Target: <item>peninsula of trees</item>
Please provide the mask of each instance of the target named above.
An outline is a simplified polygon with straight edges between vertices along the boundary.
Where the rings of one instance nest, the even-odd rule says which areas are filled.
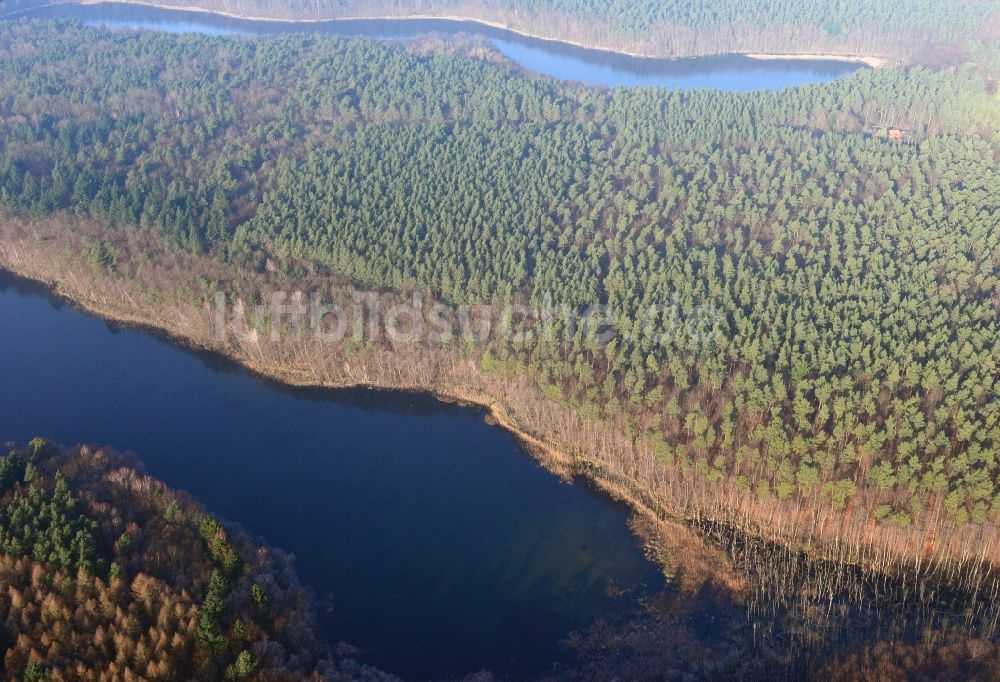
[[[257,680],[380,679],[377,672],[348,662],[332,663],[316,636],[308,595],[298,584],[286,557],[226,528],[192,500],[142,473],[136,460],[110,450],[85,447],[61,449],[37,439],[0,457],[0,653],[4,670],[12,678],[31,682],[84,679],[104,680],[253,679]]]
[[[438,300],[463,303],[609,304],[634,328],[648,308],[672,309],[683,319],[714,310],[706,337],[632,335],[597,344],[578,331],[564,342],[491,343],[484,347],[400,348],[387,342],[318,350],[298,342],[218,349],[294,381],[440,387],[503,406],[522,431],[571,453],[597,477],[612,481],[665,514],[735,523],[851,561],[868,561],[979,582],[1000,559],[997,365],[1000,348],[999,102],[978,70],[875,69],[838,81],[772,93],[597,89],[526,77],[496,63],[485,46],[410,48],[311,35],[250,39],[103,32],[68,23],[11,22],[0,25],[0,264],[59,285],[107,313],[161,326],[211,347],[207,309],[218,291],[249,301],[277,285],[343,297],[353,290],[419,291]],[[907,131],[902,141],[879,134],[888,127]]]

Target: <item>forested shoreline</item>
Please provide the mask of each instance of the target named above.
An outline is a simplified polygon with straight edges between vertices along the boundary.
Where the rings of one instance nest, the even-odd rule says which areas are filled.
[[[85,679],[230,679],[284,680],[393,679],[349,661],[333,662],[316,634],[310,595],[298,584],[288,556],[256,545],[240,531],[229,530],[192,500],[144,474],[138,461],[109,449],[81,446],[65,449],[38,439],[0,455],[0,584],[0,649],[7,674],[26,681]]]
[[[50,283],[113,316],[144,322],[306,384],[364,383],[468,392],[478,403],[503,405],[521,430],[569,454],[595,478],[623,488],[651,509],[697,522],[722,521],[842,560],[995,591],[998,462],[996,458],[997,266],[997,101],[976,71],[877,70],[821,86],[754,94],[591,89],[539,80],[429,44],[410,49],[311,36],[248,40],[100,32],[71,24],[5,23],[0,34],[0,200],[5,205],[0,251],[3,266]],[[358,290],[419,291],[447,302],[610,304],[635,323],[644,305],[677,306],[682,316],[705,304],[721,312],[710,348],[678,336],[661,345],[641,337],[594,346],[581,333],[565,343],[400,349],[382,338],[369,347],[320,348],[290,334],[278,342],[219,348],[213,341],[211,303],[217,293],[251,303],[278,287],[345,297]],[[888,126],[908,131],[905,143],[878,134]]]
[[[327,0],[276,4],[266,0],[125,0],[133,4],[213,12],[232,17],[289,21],[317,21],[351,18],[437,18],[474,20],[537,37],[643,56],[672,58],[730,53],[815,54],[886,58],[910,63],[957,64],[973,58],[997,64],[996,40],[1000,34],[1000,4],[995,0],[977,0],[961,3],[943,3],[930,0],[907,0],[903,2],[863,2],[858,0],[832,5],[817,1],[784,0],[764,6],[743,0],[728,0],[723,3],[700,0],[644,0],[640,2],[567,0],[558,3],[517,0]],[[40,0],[7,0],[11,10],[43,4]]]
[[[471,389],[470,375],[453,365],[447,378],[426,354],[361,354],[348,357],[367,375],[336,374],[340,358],[320,358],[313,349],[257,348],[250,354],[230,350],[227,355],[266,377],[292,385],[315,385],[320,375],[324,386],[345,386],[350,383],[408,390],[434,390],[441,399],[484,405],[502,427],[513,430],[544,465],[560,475],[584,476],[638,513],[629,524],[645,544],[648,558],[659,564],[675,587],[624,620],[600,621],[563,641],[570,657],[537,679],[557,682],[624,674],[633,679],[662,679],[665,669],[675,676],[762,678],[818,676],[846,681],[876,674],[903,681],[920,672],[958,679],[992,674],[1000,660],[1000,643],[997,639],[996,593],[958,590],[948,576],[894,574],[887,563],[872,569],[861,555],[830,560],[788,544],[788,537],[745,533],[747,529],[707,521],[682,524],[659,521],[655,512],[634,496],[611,463],[573,458],[526,433],[519,421],[524,414]],[[219,350],[194,339],[211,339],[208,318],[184,303],[183,284],[153,314],[148,307],[134,307],[138,296],[153,294],[154,289],[128,292],[119,281],[98,282],[55,235],[45,239],[45,248],[63,251],[56,260],[21,250],[14,260],[34,277],[48,277],[66,297],[105,319],[171,335],[177,344]],[[324,665],[323,679],[388,679],[382,672],[347,661]],[[705,607],[728,620],[721,641],[705,641],[694,631]],[[479,388],[515,400],[530,396],[526,387],[499,386],[495,383]],[[467,677],[470,681],[495,679],[486,671]],[[161,271],[156,279],[159,292],[169,278]],[[37,240],[45,226],[32,224]],[[583,432],[581,442],[601,434]],[[58,268],[45,275],[39,265]],[[682,485],[677,488],[686,495],[693,490]]]

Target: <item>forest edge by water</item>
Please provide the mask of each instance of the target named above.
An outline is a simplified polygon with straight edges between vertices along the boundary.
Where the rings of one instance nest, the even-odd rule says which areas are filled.
[[[580,481],[628,508],[633,515],[629,525],[641,543],[648,559],[678,583],[683,592],[693,594],[710,582],[738,595],[746,588],[746,579],[735,570],[722,551],[709,545],[681,519],[666,517],[622,482],[602,477],[600,468],[537,436],[518,423],[505,402],[468,386],[367,381],[318,382],[302,370],[280,363],[261,361],[232,349],[199,340],[181,328],[135,310],[130,310],[86,292],[87,288],[73,272],[62,279],[23,265],[18,256],[7,258],[18,249],[0,241],[0,271],[39,285],[50,295],[104,321],[157,335],[178,347],[215,354],[242,367],[259,378],[292,387],[343,390],[363,388],[432,395],[436,400],[483,410],[488,422],[510,432],[545,470],[566,482]]]
[[[946,516],[944,510],[952,511],[950,504],[974,481],[955,476],[954,485],[959,486],[947,500],[933,487],[922,500],[915,500],[912,515],[885,503],[886,497],[879,490],[890,487],[896,482],[885,460],[868,472],[867,467],[847,467],[826,480],[816,480],[814,461],[803,459],[797,487],[794,468],[788,468],[786,461],[769,483],[778,485],[778,495],[772,494],[767,485],[755,486],[760,471],[749,471],[755,476],[749,480],[739,475],[740,469],[724,470],[725,456],[734,453],[730,441],[721,440],[715,453],[696,437],[704,430],[691,427],[699,422],[687,422],[686,431],[680,428],[685,423],[674,419],[675,408],[666,405],[663,385],[681,386],[678,391],[686,391],[688,375],[681,366],[674,375],[673,385],[663,378],[662,365],[636,354],[632,365],[655,375],[653,389],[648,378],[640,385],[627,376],[619,391],[610,390],[606,410],[595,409],[591,402],[579,403],[573,394],[557,394],[547,372],[516,372],[523,369],[520,357],[501,347],[497,356],[493,347],[471,346],[463,353],[464,348],[394,346],[384,337],[369,347],[304,344],[301,339],[279,338],[229,346],[217,342],[218,337],[212,334],[212,298],[223,292],[231,302],[248,301],[251,306],[276,291],[310,291],[333,295],[335,301],[343,300],[343,296],[378,292],[389,303],[402,302],[417,291],[445,301],[481,301],[500,305],[511,300],[510,291],[525,277],[505,255],[498,258],[493,253],[502,244],[508,254],[520,253],[516,245],[501,241],[508,234],[501,229],[510,223],[506,215],[491,211],[481,222],[486,230],[473,231],[470,244],[489,244],[491,249],[468,248],[462,259],[462,282],[476,287],[467,291],[454,285],[449,271],[443,281],[428,278],[421,269],[416,274],[396,273],[399,260],[389,263],[378,278],[370,272],[386,259],[384,245],[377,252],[355,247],[354,260],[336,259],[330,255],[339,253],[331,245],[329,250],[302,248],[298,242],[267,241],[265,237],[273,231],[298,222],[315,218],[314,236],[337,225],[336,235],[350,234],[351,222],[344,223],[316,211],[331,204],[323,200],[324,194],[309,194],[313,181],[330,186],[331,173],[322,166],[313,170],[313,178],[278,174],[277,192],[274,184],[264,181],[277,175],[268,171],[252,178],[256,184],[241,185],[230,181],[224,172],[214,185],[219,207],[212,205],[212,212],[202,212],[200,224],[192,215],[181,210],[164,210],[175,206],[182,196],[189,201],[203,193],[196,188],[172,189],[166,193],[157,190],[155,160],[164,150],[172,150],[178,160],[192,160],[199,172],[209,168],[204,152],[207,150],[211,159],[216,143],[227,161],[235,157],[231,151],[222,146],[230,134],[245,130],[258,119],[270,120],[252,98],[245,109],[236,109],[220,121],[218,111],[209,106],[216,101],[232,101],[235,105],[245,101],[234,95],[247,89],[246,84],[237,80],[230,96],[218,96],[217,88],[198,87],[199,96],[185,98],[186,107],[167,111],[127,99],[127,105],[152,116],[167,129],[162,136],[150,140],[144,133],[153,129],[141,123],[147,118],[127,128],[120,118],[108,118],[106,125],[125,134],[124,145],[118,140],[109,148],[102,135],[63,135],[74,118],[37,118],[32,112],[77,111],[59,108],[59,100],[45,99],[32,88],[43,79],[26,77],[24,68],[14,73],[14,66],[24,62],[39,73],[51,74],[52,59],[66,59],[66,73],[76,74],[80,66],[79,54],[87,54],[86,44],[95,42],[93,29],[73,29],[72,24],[46,24],[42,29],[23,21],[10,24],[11,36],[29,34],[21,40],[37,41],[41,56],[37,64],[26,57],[20,43],[11,50],[11,76],[6,81],[13,92],[25,91],[8,120],[20,117],[28,122],[12,128],[7,147],[7,196],[12,209],[0,232],[10,236],[11,249],[6,255],[24,267],[34,267],[37,280],[61,283],[68,291],[75,287],[78,298],[143,319],[150,318],[153,327],[172,329],[180,337],[207,348],[214,347],[243,358],[250,364],[261,364],[293,375],[293,382],[337,386],[346,384],[380,385],[403,388],[432,387],[438,394],[486,396],[483,403],[498,402],[504,406],[510,420],[557,450],[565,453],[578,467],[590,469],[589,478],[600,477],[634,492],[649,507],[664,517],[679,519],[711,535],[714,526],[725,524],[794,547],[803,546],[815,555],[845,564],[870,564],[887,573],[902,572],[907,567],[934,585],[945,581],[960,583],[971,574],[964,587],[996,595],[995,574],[989,573],[998,564],[996,525],[986,523],[969,524],[969,511],[989,512],[980,502],[976,510],[954,509],[963,513]],[[941,170],[947,173],[950,150],[956,150],[961,140],[934,133],[952,129],[959,117],[949,120],[933,115],[933,107],[922,114],[891,104],[888,112],[879,108],[879,96],[900,92],[902,84],[893,77],[912,78],[918,83],[925,77],[918,69],[915,74],[900,74],[901,70],[877,70],[823,88],[802,89],[781,96],[787,107],[801,101],[807,105],[790,118],[787,112],[766,110],[763,119],[786,124],[798,122],[807,132],[793,133],[794,127],[776,135],[774,130],[764,138],[784,148],[797,149],[796,140],[811,150],[824,141],[826,146],[846,152],[843,163],[821,155],[823,162],[818,168],[811,161],[802,165],[812,174],[825,167],[829,172],[842,166],[852,169],[855,162],[859,174],[870,179],[866,182],[849,175],[843,186],[834,174],[810,191],[809,183],[804,193],[824,196],[866,197],[879,188],[870,186],[872,177],[886,177],[886,187],[900,190],[928,175],[901,174],[901,169],[912,168],[914,157],[939,158],[943,167],[929,177],[938,178]],[[676,178],[674,168],[719,168],[719,177],[729,177],[738,170],[737,161],[759,158],[760,167],[781,172],[784,165],[776,169],[758,147],[746,145],[757,152],[748,157],[744,146],[737,145],[732,155],[733,167],[706,154],[684,155],[684,145],[718,143],[714,135],[707,141],[694,134],[686,117],[664,118],[662,112],[690,112],[695,119],[714,121],[712,116],[695,116],[698,106],[720,108],[720,103],[737,110],[749,103],[743,98],[730,97],[721,103],[721,96],[692,94],[689,97],[661,90],[617,90],[615,93],[579,89],[575,94],[604,113],[604,105],[618,103],[631,121],[636,111],[646,112],[648,126],[674,142],[666,145],[667,156],[662,155],[665,145],[623,145],[624,153],[639,151],[637,160],[646,160],[669,178]],[[155,44],[158,53],[179,54],[184,64],[212,63],[221,40],[110,31],[104,35],[105,41],[125,47]],[[423,62],[408,57],[404,47],[380,47],[363,41],[346,41],[349,56],[365,48],[365,53],[347,64],[377,70],[380,74],[398,72],[407,84],[416,80]],[[387,111],[393,111],[394,100],[382,106],[382,99],[374,101],[381,106],[371,106],[368,90],[357,94],[361,103],[357,116],[350,116],[352,109],[347,107],[347,114],[332,117],[350,124],[372,123],[367,130],[373,134],[358,140],[369,151],[376,134],[396,133],[397,126],[382,126]],[[168,68],[138,75],[111,70],[122,76],[123,85],[143,86],[163,97],[150,100],[152,103],[189,91],[173,79],[184,75]],[[952,206],[953,198],[964,207],[982,206],[987,214],[992,203],[988,201],[989,174],[980,175],[981,184],[960,183],[949,174],[939,189],[953,191],[944,195],[944,206]],[[568,282],[564,288],[551,288],[551,269],[535,268],[532,281],[541,293],[548,291],[572,303],[606,299],[595,289],[589,299],[584,298],[591,289],[583,282]],[[318,139],[330,139],[322,124],[327,119],[276,117],[288,129],[288,144],[314,145]],[[474,61],[460,63],[442,58],[433,60],[433,66],[461,67],[456,93],[480,92],[469,84],[503,75],[504,69],[479,68]],[[755,436],[738,456],[760,457],[772,451],[778,454],[800,446],[774,437],[774,430],[759,435],[757,412],[749,410]],[[470,130],[502,143],[513,129],[542,144],[550,127],[535,128],[529,125],[496,127],[503,135],[490,135],[491,129],[480,126],[447,127],[458,143],[466,139]],[[463,183],[459,193],[423,183],[439,174],[426,168],[411,169],[419,172],[414,186],[438,192],[437,198],[493,196],[489,190],[495,184],[491,177],[489,186]],[[553,98],[558,109],[546,98],[539,112],[544,115],[533,116],[515,109],[515,120],[541,123],[568,117],[578,110],[576,100],[566,97]],[[745,270],[727,274],[714,262],[705,263],[694,258],[694,264],[706,267],[713,273],[718,269],[724,280],[733,284],[736,293],[717,297],[738,318],[747,313],[739,304],[744,293],[738,289],[740,280],[749,288]],[[782,246],[780,237],[785,234],[786,217],[767,221],[778,232],[756,236],[749,246],[769,248],[773,257],[799,255]],[[325,49],[318,52],[319,61],[308,69],[309,74],[322,73],[323,77],[309,80],[317,93],[336,93],[338,81],[326,70],[331,52]],[[960,167],[965,174],[978,168],[993,169],[993,155],[976,153],[976,134],[968,133]],[[900,126],[913,132],[915,145],[879,139],[877,125],[916,118],[922,124]],[[659,432],[638,431],[621,405],[634,403],[660,419],[656,424],[665,428],[658,440]],[[587,374],[579,357],[557,358],[557,375],[581,380],[572,386],[595,384],[593,373]],[[473,120],[485,110],[491,121],[510,121],[511,114],[501,108],[477,107],[470,110],[444,110],[452,121]],[[560,87],[570,90],[573,87],[542,80],[510,79],[503,83],[517,93],[529,89],[534,93]],[[73,95],[73,101],[96,102],[98,111],[114,111],[119,101],[116,91]],[[607,130],[593,127],[594,143],[590,144],[593,170],[604,169]],[[436,118],[441,112],[403,109],[409,116],[396,115],[390,121],[410,121],[414,130],[432,133],[438,128],[421,123],[428,114]],[[646,128],[633,123],[622,126],[621,117],[593,114],[594,122],[617,123],[626,143],[641,135]],[[57,162],[55,170],[34,165],[22,166],[21,155],[28,149],[37,159],[42,148],[52,150]],[[679,237],[667,229],[677,223],[664,220],[667,216],[651,215],[647,228],[657,245],[663,238],[660,235]],[[923,351],[912,365],[917,386],[934,383],[934,366],[925,366]],[[849,332],[858,326],[845,318],[840,326],[833,326],[848,358],[862,357],[845,343],[855,337]],[[758,372],[767,368],[766,360],[748,344],[742,344],[747,371]],[[254,235],[255,242],[235,242],[235,246],[224,241],[229,233],[224,222],[244,223],[238,234]],[[767,187],[783,187],[789,197],[803,193],[800,181],[775,184],[772,171],[762,172]],[[566,244],[588,242],[579,222],[567,217]],[[706,215],[706,211],[697,209],[726,205],[725,197],[716,194],[717,201],[710,201],[713,195],[688,204],[695,215]],[[689,249],[711,242],[714,232],[701,222],[685,227],[694,228],[696,240]],[[853,231],[841,233],[838,248],[856,249],[859,238],[867,238],[870,229],[858,234]],[[294,43],[293,39],[272,41],[231,41],[251,53],[271,47],[274,42]],[[600,223],[606,227],[614,226],[616,214],[620,223],[635,226],[636,222],[626,220],[636,209],[624,204],[621,214],[613,213]],[[378,155],[380,159],[403,161],[413,158],[413,152],[394,146]],[[95,158],[106,161],[105,176],[80,175],[79,165],[88,166]],[[420,229],[450,224],[448,211],[433,212],[430,218],[423,218]],[[379,166],[346,183],[334,183],[333,187],[368,187],[366,178],[379,176]],[[845,223],[848,225],[873,225],[863,217],[873,215],[871,203],[850,202],[850,208],[861,210],[862,219]],[[743,233],[724,230],[719,238],[740,254],[746,243],[729,238]],[[882,88],[861,98],[843,96],[875,80]],[[713,367],[698,367],[707,391],[717,385]],[[816,250],[805,253],[807,272],[821,272]],[[892,285],[861,286],[860,291],[869,293],[874,301]],[[664,282],[686,291],[692,277],[662,278]],[[723,139],[739,141],[740,134],[754,138],[756,126],[743,127]],[[391,69],[366,65],[381,64],[386,55],[404,64],[406,68]],[[207,129],[200,124],[223,123],[197,145],[199,138],[189,136]],[[435,93],[448,78],[427,77],[427,93]],[[924,225],[920,215],[909,217],[925,228],[919,234],[939,234],[935,223]],[[255,205],[253,189],[272,192],[272,200]],[[394,87],[382,87],[382,80],[369,89],[375,96],[399,91]],[[897,353],[905,344],[886,349],[877,345],[881,356],[912,355],[912,353]],[[287,168],[301,167],[302,157],[293,151],[286,156]],[[561,188],[542,187],[538,197],[564,196]],[[614,359],[607,351],[594,356],[594,363],[603,367]],[[848,130],[848,137],[817,136],[815,131]],[[452,147],[442,147],[437,137],[431,147],[434,159],[446,158],[439,153]],[[900,217],[909,216],[910,201],[894,202]],[[613,179],[626,180],[649,172],[631,173],[628,165]],[[660,108],[635,106],[640,96],[654,99]],[[749,400],[774,400],[767,390],[750,393]],[[512,174],[518,181],[510,184],[515,192],[524,192],[523,173]],[[414,262],[449,263],[447,257],[425,260],[411,254],[405,255]],[[976,215],[970,216],[969,230],[954,225],[957,234],[974,233]],[[898,310],[898,316],[911,320],[924,320],[923,314]],[[465,178],[477,178],[476,170],[453,164]],[[850,503],[845,508],[841,483],[857,483],[850,486]],[[780,393],[790,421],[794,416],[787,392]],[[375,234],[358,240],[358,245],[382,244]],[[404,216],[420,210],[419,204],[403,202]],[[858,265],[855,259],[840,257],[841,250],[829,256],[849,265]],[[844,113],[829,104],[844,100],[852,105]],[[769,335],[768,329],[783,329],[777,320],[755,333]],[[785,592],[803,592],[798,582],[785,583]],[[845,465],[866,453],[845,451]],[[621,284],[611,280],[603,287],[620,294]],[[246,140],[248,150],[274,147],[262,147],[259,140]],[[893,267],[872,262],[876,272],[896,271]],[[828,442],[824,429],[815,440],[818,449]],[[593,196],[607,196],[607,191],[595,181]],[[824,446],[817,454],[821,464],[831,456]],[[357,87],[357,76],[342,82],[342,88]],[[844,284],[865,285],[849,274],[844,278]],[[134,170],[122,167],[121,160],[136,159]],[[919,290],[908,291],[917,302],[927,299]],[[689,446],[688,453],[699,456],[693,462],[676,444]],[[639,197],[650,208],[661,205],[649,197]],[[733,208],[735,220],[752,207]],[[517,200],[495,202],[499,206],[521,206]],[[978,367],[988,366],[992,343]],[[677,198],[668,190],[658,192],[659,199]],[[940,263],[948,273],[962,263]],[[378,225],[386,221],[366,218],[364,226]],[[316,42],[336,47],[341,44],[317,37]],[[941,476],[930,482],[947,486],[950,480]],[[936,196],[937,183],[920,193]],[[291,54],[297,57],[302,53],[301,47],[289,45]],[[647,235],[636,233],[636,244],[641,248]],[[62,30],[61,39],[38,37]],[[962,124],[959,130],[976,130],[975,122]],[[247,72],[246,68],[229,71],[237,79]],[[849,413],[867,414],[866,407],[850,408]],[[350,153],[351,145],[337,145],[337,152]],[[696,402],[688,416],[700,414],[701,405]],[[134,157],[127,152],[131,149],[151,150]],[[302,201],[287,207],[282,202],[289,197]],[[910,387],[909,379],[901,383],[897,377],[892,386]],[[543,234],[558,234],[558,221]],[[599,241],[590,244],[589,256],[595,256]],[[526,203],[536,207],[537,195],[529,195]],[[926,305],[939,305],[940,297],[930,297]],[[455,243],[454,234],[438,242],[447,244]],[[878,420],[866,421],[866,428],[876,429]],[[243,59],[242,64],[258,64],[265,60]],[[473,152],[469,145],[454,147],[461,152]],[[382,172],[383,177],[398,177],[398,171]],[[708,286],[719,286],[719,279],[708,278]],[[978,386],[987,386],[985,376],[975,380]],[[80,86],[67,85],[68,93],[76,93]],[[278,73],[271,60],[266,73]],[[774,287],[786,284],[785,279],[775,278]],[[204,50],[205,57],[200,60],[191,54]],[[47,80],[39,91],[52,92]],[[799,223],[802,230],[812,229],[812,223]],[[793,281],[787,283],[792,292],[800,290]],[[738,341],[741,328],[729,330]],[[827,93],[826,101],[817,100],[817,93]],[[821,371],[821,376],[831,376],[833,368]],[[915,100],[930,107],[924,95]],[[256,218],[244,223],[253,208]],[[810,120],[811,106],[820,114]],[[497,147],[519,152],[523,147]],[[988,278],[981,283],[987,289],[992,283]],[[718,427],[733,426],[723,419]],[[921,501],[928,502],[927,508],[915,506]],[[789,261],[791,266],[802,266],[798,260]],[[950,283],[933,279],[939,287]],[[606,297],[622,303],[622,296]],[[731,350],[740,350],[740,344],[732,343]],[[868,384],[857,390],[870,393]],[[27,141],[35,143],[29,147],[17,143]],[[794,382],[790,386],[794,394],[799,391]],[[831,111],[845,116],[832,119]],[[716,442],[714,429],[708,443]],[[229,188],[222,203],[222,188]],[[897,233],[888,229],[884,234],[889,237]],[[690,187],[690,182],[677,183],[678,186]],[[922,281],[917,271],[912,281]],[[573,146],[580,145],[578,137],[573,138]],[[184,49],[172,49],[176,41]],[[119,176],[108,175],[109,170],[119,172]],[[968,353],[958,359],[969,362]],[[434,245],[425,238],[418,243]],[[546,251],[535,252],[540,260]],[[873,196],[878,199],[883,192],[875,191]],[[818,423],[826,424],[829,413]],[[438,102],[438,96],[430,97],[430,102]],[[895,252],[887,262],[895,263]],[[819,302],[825,307],[830,297]],[[948,98],[949,105],[960,98]],[[870,157],[880,155],[876,164]],[[878,314],[869,314],[878,323]],[[168,133],[175,132],[176,138],[169,138]],[[794,381],[802,379],[791,372]],[[975,325],[968,320],[965,328]],[[519,158],[516,153],[505,158]],[[617,354],[624,363],[624,353]],[[105,82],[100,76],[94,82]],[[331,63],[339,65],[347,59]]]
[[[837,528],[833,538],[822,530],[837,524],[836,513],[816,509],[809,537],[799,538],[795,519],[804,510],[742,505],[725,492],[726,485],[696,483],[684,488],[684,508],[643,486],[619,468],[624,457],[610,458],[588,451],[585,443],[596,434],[579,431],[585,427],[577,415],[562,414],[561,418],[578,422],[562,428],[562,435],[576,434],[581,440],[573,444],[548,435],[542,423],[532,424],[515,406],[517,399],[532,401],[531,408],[561,411],[521,379],[493,380],[467,360],[445,371],[436,350],[375,349],[360,379],[356,368],[340,367],[341,377],[321,376],[310,363],[329,363],[323,355],[334,347],[297,348],[289,354],[284,339],[255,355],[246,347],[214,341],[214,314],[207,303],[201,308],[179,298],[178,293],[189,290],[190,279],[171,290],[154,281],[135,278],[130,292],[122,279],[95,273],[82,256],[84,249],[58,243],[67,237],[55,226],[60,217],[26,223],[6,214],[0,221],[0,268],[43,285],[56,295],[102,319],[159,333],[181,346],[216,353],[262,377],[292,386],[343,389],[363,387],[429,393],[441,400],[482,407],[495,423],[515,435],[535,458],[554,474],[566,478],[578,477],[631,508],[639,521],[633,525],[651,557],[689,593],[711,582],[736,594],[745,590],[747,577],[733,566],[726,554],[703,536],[707,528],[715,536],[757,538],[813,561],[852,566],[887,577],[919,581],[924,579],[976,595],[993,593],[998,585],[989,539],[973,539],[983,527],[954,528],[938,541],[936,554],[914,558],[894,547],[897,531],[881,526],[881,533],[865,531],[867,545],[853,542]],[[85,222],[67,215],[61,217],[76,224],[71,239],[86,239]],[[136,302],[139,295],[172,302],[158,310]],[[616,438],[604,429],[601,438]],[[509,393],[520,391],[513,401]]]

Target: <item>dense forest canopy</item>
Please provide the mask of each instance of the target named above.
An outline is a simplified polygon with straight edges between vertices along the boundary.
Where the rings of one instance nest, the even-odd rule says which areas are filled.
[[[349,17],[433,16],[438,17],[467,17],[504,24],[527,33],[659,56],[670,56],[727,52],[790,52],[871,55],[917,60],[936,59],[954,60],[962,55],[976,54],[1000,35],[1000,2],[996,0],[861,0],[781,0],[766,2],[759,0],[525,0],[297,0],[279,3],[269,0],[161,0],[152,4],[185,8],[195,7],[239,16],[313,20]],[[39,0],[9,0],[12,9],[40,4]]]
[[[660,341],[638,333],[597,345],[580,333],[561,343],[495,344],[482,355],[483,369],[529,376],[548,396],[596,423],[617,424],[655,450],[664,466],[700,471],[709,481],[727,480],[759,497],[843,508],[862,495],[877,501],[872,521],[903,528],[928,518],[961,525],[995,523],[1000,513],[1000,465],[996,457],[1000,402],[995,386],[1000,349],[999,102],[977,70],[877,69],[823,85],[749,94],[647,88],[606,90],[526,78],[503,66],[430,47],[416,49],[302,34],[255,40],[102,32],[72,24],[19,22],[0,27],[0,202],[28,217],[69,210],[107,224],[108,236],[87,252],[97,270],[128,276],[112,244],[115,231],[152,226],[174,250],[205,254],[251,270],[264,261],[291,274],[333,271],[366,289],[418,290],[452,302],[556,301],[575,307],[607,302],[634,328],[649,307],[715,311],[709,341],[680,334]],[[902,142],[883,135],[886,127],[906,131]]]

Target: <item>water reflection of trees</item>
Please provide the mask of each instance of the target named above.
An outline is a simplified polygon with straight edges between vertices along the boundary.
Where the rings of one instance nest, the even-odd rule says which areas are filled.
[[[696,592],[668,587],[663,594],[645,603],[642,611],[615,622],[604,621],[585,633],[579,633],[566,642],[574,664],[551,675],[552,679],[760,679],[902,680],[917,677],[932,679],[994,679],[1000,668],[1000,642],[996,604],[998,578],[992,575],[972,589],[957,588],[947,574],[904,578],[847,564],[821,560],[714,525],[700,529],[713,544],[724,550],[737,570],[746,576],[746,589],[738,595],[710,579]]]

